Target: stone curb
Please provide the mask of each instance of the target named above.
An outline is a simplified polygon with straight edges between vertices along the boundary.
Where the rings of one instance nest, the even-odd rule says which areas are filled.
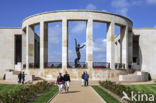
[[[54,96],[53,95],[47,103],[49,103],[54,99],[57,94],[58,96],[58,91]]]
[[[93,91],[101,100],[102,101],[104,102],[102,103],[107,103],[95,90],[91,87],[90,87]]]
[[[99,87],[101,88],[109,94],[118,100],[119,102],[124,103],[128,103],[128,102],[124,100],[122,101],[121,102],[121,97],[120,97],[114,93],[109,90],[105,88],[100,85]]]

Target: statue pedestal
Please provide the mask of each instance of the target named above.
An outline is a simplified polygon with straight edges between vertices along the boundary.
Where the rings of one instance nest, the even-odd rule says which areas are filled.
[[[15,71],[21,71],[22,69],[22,64],[23,63],[19,62],[15,65]]]

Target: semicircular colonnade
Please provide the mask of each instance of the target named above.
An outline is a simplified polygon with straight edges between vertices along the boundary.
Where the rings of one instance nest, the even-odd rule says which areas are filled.
[[[131,30],[132,32],[132,25],[133,25],[132,21],[125,17],[118,15],[110,13],[104,12],[95,11],[77,10],[69,10],[67,11],[60,11],[48,12],[34,15],[27,18],[23,21],[22,25],[23,33],[26,34],[26,70],[30,69],[29,68],[29,63],[34,61],[34,36],[33,38],[34,30],[34,26],[38,24],[40,25],[40,69],[44,69],[44,65],[48,62],[48,23],[53,22],[61,21],[62,23],[62,69],[67,69],[68,59],[68,22],[71,21],[86,21],[86,60],[87,68],[89,69],[93,68],[93,63],[92,65],[93,57],[93,22],[102,22],[107,23],[107,46],[106,57],[106,61],[110,63],[110,68],[113,69],[115,68],[115,35],[114,37],[115,29],[115,25],[117,25],[121,27],[120,32],[120,54],[121,54],[120,58],[120,62],[125,64],[125,68],[128,68],[128,66],[132,61],[132,45],[130,45],[132,41],[131,40],[132,36]]]

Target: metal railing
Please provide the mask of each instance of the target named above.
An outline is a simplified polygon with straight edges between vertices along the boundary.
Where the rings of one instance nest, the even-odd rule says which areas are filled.
[[[49,63],[45,63],[45,68],[62,68],[62,62],[47,62]]]
[[[110,63],[106,62],[93,62],[93,68],[110,68]]]
[[[125,64],[123,63],[115,63],[115,69],[125,69]]]
[[[75,63],[73,62],[68,62],[67,67],[69,68],[87,68],[87,66],[86,62],[79,62],[78,66],[76,67],[75,67]]]
[[[62,68],[62,62],[47,62],[49,63],[45,63],[44,66],[46,68]],[[110,68],[110,63],[106,62],[93,62],[93,68]],[[85,62],[79,62],[79,65],[76,67],[75,67],[75,63],[73,62],[68,62],[67,65],[68,68],[83,68],[87,68],[87,63]],[[115,63],[115,69],[125,69],[125,64],[123,63]],[[29,63],[29,68],[32,69],[30,68],[39,69],[40,67],[40,65],[39,64]],[[23,64],[23,69],[27,68],[26,67],[26,64]],[[130,65],[129,68],[131,68]]]
[[[39,64],[29,63],[29,68],[32,69],[30,68],[39,69],[40,67],[40,65]],[[27,68],[26,67],[26,64],[23,64],[23,69]]]

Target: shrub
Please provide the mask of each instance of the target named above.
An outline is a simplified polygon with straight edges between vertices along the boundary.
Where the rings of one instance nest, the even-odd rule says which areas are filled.
[[[30,86],[26,88],[22,88],[9,92],[4,94],[0,94],[0,103],[26,103],[32,100],[37,97],[38,94],[43,93],[48,90],[52,88],[54,85],[54,83],[49,83],[46,81],[41,81],[43,82],[38,82],[38,83],[34,85],[30,85]]]

